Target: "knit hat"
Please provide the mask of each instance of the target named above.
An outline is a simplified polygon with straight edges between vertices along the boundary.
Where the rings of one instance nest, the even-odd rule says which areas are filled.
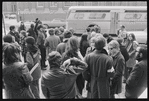
[[[13,42],[13,37],[10,35],[5,35],[3,38],[4,42],[8,42],[9,43]]]
[[[35,39],[31,36],[27,36],[25,40],[26,42],[26,43],[34,45],[35,43]]]
[[[48,58],[48,62],[49,60],[50,67],[57,67],[55,66],[59,67],[60,65],[62,56],[61,56],[59,52],[55,51],[51,51],[53,52],[49,53]]]

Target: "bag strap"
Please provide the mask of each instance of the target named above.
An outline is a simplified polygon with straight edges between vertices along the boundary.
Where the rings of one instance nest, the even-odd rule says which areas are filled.
[[[30,74],[32,74],[35,69],[39,66],[39,65],[38,61],[30,71]]]
[[[35,69],[39,66],[39,65],[38,61],[30,71],[30,74],[32,74]],[[30,52],[29,52],[34,62],[34,57],[36,56],[38,52],[34,55]]]

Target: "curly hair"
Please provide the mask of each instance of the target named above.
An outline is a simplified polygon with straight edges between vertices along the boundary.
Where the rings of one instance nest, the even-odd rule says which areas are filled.
[[[12,64],[12,63],[20,61],[20,53],[21,51],[19,47],[16,43],[9,43],[6,45],[4,45],[3,50],[3,52],[4,64],[8,64],[6,65],[11,64]]]

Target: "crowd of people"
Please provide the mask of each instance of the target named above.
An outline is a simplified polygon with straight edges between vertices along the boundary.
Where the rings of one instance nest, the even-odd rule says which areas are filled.
[[[138,98],[147,87],[147,45],[139,45],[137,42],[133,33],[129,34],[128,35],[124,25],[120,29],[117,34],[118,38],[114,38],[108,34],[101,31],[102,30],[100,27],[96,26],[86,28],[86,33],[83,33],[80,40],[74,34],[75,30],[71,29],[67,30],[62,27],[56,28],[50,28],[48,32],[49,36],[47,37],[45,29],[41,22],[37,17],[35,24],[31,24],[29,29],[27,29],[22,21],[18,31],[15,30],[15,26],[10,26],[10,32],[3,37],[2,57],[3,71],[2,82],[3,80],[3,88],[5,91],[5,95],[7,99],[40,99],[39,83],[41,83],[41,90],[46,99],[85,99],[82,95],[83,94],[83,90],[85,87],[87,91],[87,95],[86,99],[95,99],[105,98],[110,99],[114,99],[122,93],[122,83],[126,83],[125,92],[125,98]],[[48,71],[42,74],[42,70]],[[47,59],[49,64],[48,66],[46,63]],[[85,81],[88,83],[85,86]]]

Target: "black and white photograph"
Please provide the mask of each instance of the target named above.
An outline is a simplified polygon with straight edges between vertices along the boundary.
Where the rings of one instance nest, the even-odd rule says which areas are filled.
[[[147,99],[148,92],[147,81],[147,37],[147,1],[3,1],[2,4],[2,99]]]

